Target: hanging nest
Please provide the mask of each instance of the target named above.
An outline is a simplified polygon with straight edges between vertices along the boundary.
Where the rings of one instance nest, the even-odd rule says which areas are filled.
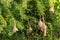
[[[41,21],[41,19],[40,19],[38,24],[39,26],[39,27],[44,34],[45,37],[46,35],[46,27],[47,27],[45,23],[46,22]]]
[[[54,13],[55,9],[54,11],[54,7],[50,7],[49,11],[52,13]]]
[[[27,33],[31,33],[33,30],[30,26],[28,30],[27,28]]]
[[[18,31],[18,28],[16,26],[16,22],[14,20],[14,24],[13,31],[14,33]]]

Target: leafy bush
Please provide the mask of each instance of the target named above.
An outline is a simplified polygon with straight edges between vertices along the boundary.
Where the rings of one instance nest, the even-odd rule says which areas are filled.
[[[53,0],[55,1],[51,0],[0,0],[0,40],[59,40],[60,38],[60,0]],[[45,22],[45,24],[47,27],[46,37],[43,36],[44,33],[41,31],[41,27],[40,29],[38,23],[40,19],[41,19],[44,18],[44,20],[41,20]],[[15,28],[19,30],[15,32],[13,32],[14,25],[17,27]],[[52,7],[53,7],[50,11],[48,10]],[[53,14],[51,10],[55,11],[53,12]],[[14,24],[14,20],[16,23]]]

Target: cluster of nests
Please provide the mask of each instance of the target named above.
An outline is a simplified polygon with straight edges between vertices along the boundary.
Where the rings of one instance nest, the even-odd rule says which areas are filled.
[[[43,22],[41,19],[41,17],[38,23],[39,27],[43,33],[44,36],[46,36],[46,29],[47,27],[44,20],[44,16],[43,18]],[[13,31],[14,33],[18,31],[18,28],[16,26],[16,22],[14,20],[14,24]],[[52,13],[54,13],[54,7],[52,7],[48,10]],[[34,30],[30,27],[29,26],[28,32],[32,32]]]

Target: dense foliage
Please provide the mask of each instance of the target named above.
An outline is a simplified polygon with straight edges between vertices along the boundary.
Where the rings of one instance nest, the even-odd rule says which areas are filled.
[[[60,40],[60,0],[0,0],[0,40]],[[42,17],[45,19],[43,20],[45,23],[47,27],[47,30],[46,37],[43,36],[43,33],[40,29],[38,25],[39,19],[43,18]],[[54,13],[53,13],[49,11],[50,7],[54,7]],[[13,32],[14,24],[18,30],[17,32]],[[14,23],[15,20],[15,25]]]

